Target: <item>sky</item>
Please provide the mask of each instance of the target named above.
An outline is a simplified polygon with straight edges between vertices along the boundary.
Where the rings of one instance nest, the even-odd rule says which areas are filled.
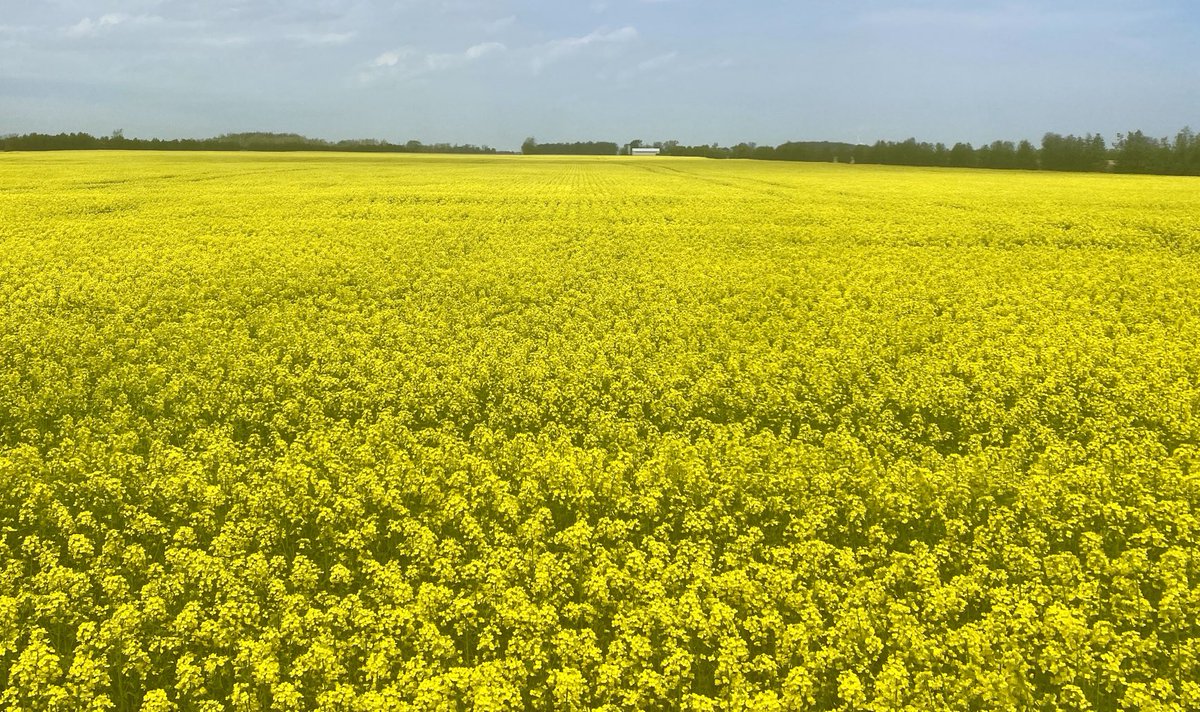
[[[1140,129],[1153,136],[1172,135],[1186,124],[1200,130],[1200,3],[1195,0],[895,0],[742,0],[558,0],[0,0],[0,133],[83,131],[99,135],[121,129],[127,137],[205,137],[241,131],[293,132],[326,139],[361,138],[483,144],[513,150],[529,135],[542,142],[586,140],[678,140],[685,144],[825,140],[867,142],[913,138],[942,142],[1038,139],[1046,132],[1115,134]]]

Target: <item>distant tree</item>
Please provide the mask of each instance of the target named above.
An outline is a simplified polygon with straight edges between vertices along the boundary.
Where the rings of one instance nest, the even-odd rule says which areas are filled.
[[[1147,136],[1140,129],[1126,134],[1118,134],[1115,149],[1116,170],[1125,173],[1152,173],[1161,172],[1169,167],[1170,159],[1170,145],[1165,138],[1160,141]]]
[[[1017,148],[1012,141],[996,140],[986,147],[986,158],[981,156],[979,166],[1003,169],[1011,169],[1017,167]]]
[[[757,145],[753,142],[743,142],[732,147],[732,157],[743,159],[751,157]]]
[[[940,143],[935,144],[932,151],[932,159],[933,165],[944,166],[949,165],[950,157],[950,152],[944,143],[938,142]]]
[[[949,160],[951,166],[960,167],[973,167],[975,164],[975,150],[970,143],[960,143],[955,144],[950,150]]]
[[[855,160],[855,151],[861,147],[846,143],[836,142],[797,142],[793,141],[781,144],[775,148],[771,157],[775,160],[790,161],[828,162],[842,161],[849,162]]]
[[[1038,150],[1029,140],[1021,140],[1016,148],[1015,161],[1015,166],[1018,168],[1032,170],[1038,168]]]
[[[1050,170],[1067,170],[1068,157],[1065,137],[1053,132],[1048,132],[1043,135],[1041,146],[1041,167]]]
[[[688,146],[677,144],[666,151],[667,155],[681,156],[701,157],[719,159],[729,157],[729,149],[721,147],[715,143],[710,145],[704,145]]]
[[[617,155],[619,151],[618,143],[607,141],[596,141],[561,143],[538,143],[531,138],[526,140],[522,147],[522,152],[526,154],[549,155]]]
[[[1087,145],[1085,151],[1086,159],[1082,170],[1105,171],[1109,170],[1108,163],[1108,156],[1109,154],[1107,142],[1100,134],[1088,134],[1085,139]]]
[[[1171,153],[1173,172],[1183,175],[1200,175],[1200,136],[1186,126],[1176,134]]]
[[[1041,153],[1041,167],[1049,170],[1082,171],[1104,170],[1107,166],[1107,150],[1106,143],[1102,136],[1089,134],[1084,137],[1077,137],[1073,135],[1063,136],[1052,132],[1044,135]]]

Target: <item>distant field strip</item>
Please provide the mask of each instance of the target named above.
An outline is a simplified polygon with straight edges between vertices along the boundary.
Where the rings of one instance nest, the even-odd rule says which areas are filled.
[[[19,710],[730,709],[1200,709],[1200,183],[1197,179],[655,158],[460,157],[407,155],[62,152],[0,156],[0,708]]]

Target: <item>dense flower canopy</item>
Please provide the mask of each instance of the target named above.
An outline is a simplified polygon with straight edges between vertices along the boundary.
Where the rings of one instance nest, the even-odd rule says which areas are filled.
[[[1191,179],[651,159],[115,153],[0,155],[0,707],[29,710],[414,709],[1164,709],[1200,707],[1200,227],[1200,193]]]

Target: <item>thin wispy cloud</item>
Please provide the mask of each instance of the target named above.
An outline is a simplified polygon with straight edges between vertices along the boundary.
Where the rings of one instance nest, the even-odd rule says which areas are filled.
[[[327,46],[344,45],[356,38],[357,32],[328,32],[318,33],[308,32],[294,33],[288,36],[290,39],[300,44],[308,46]]]
[[[461,52],[453,53],[426,52],[410,46],[396,48],[379,54],[359,74],[360,83],[371,83],[381,78],[412,79],[429,74],[458,68],[472,63],[488,55],[509,52],[509,47],[502,42],[486,41],[471,46]],[[634,27],[628,26],[616,29],[599,29],[584,35],[565,37],[512,50],[517,57],[523,57],[532,71],[536,74],[553,64],[574,56],[622,46],[638,40],[638,32]],[[671,60],[665,56],[654,58],[664,64]]]
[[[469,48],[463,53],[467,60],[476,60],[488,54],[505,50],[507,48],[502,43],[494,42],[485,42],[473,46]]]
[[[219,49],[249,46],[256,43],[258,39],[243,35],[216,35],[198,34],[178,41],[179,46],[191,46],[203,48],[215,48]]]
[[[678,57],[678,52],[672,51],[638,62],[637,69],[642,72],[651,72],[660,70],[674,63]]]
[[[383,52],[370,61],[359,75],[360,82],[370,83],[385,77],[400,79],[411,79],[434,73],[456,69],[475,62],[489,55],[506,51],[506,46],[498,42],[483,42],[471,46],[460,52],[454,53],[442,53],[424,52],[412,47],[403,47]]]
[[[973,6],[941,6],[933,5],[888,7],[864,12],[859,18],[864,24],[887,28],[916,28],[994,32],[1000,30],[1030,30],[1063,28],[1106,27],[1117,29],[1158,17],[1159,13],[1152,9],[1138,6],[1105,7],[1098,5],[1089,12],[1045,4],[1024,2],[996,4],[981,3]]]
[[[559,38],[532,48],[530,64],[535,73],[541,71],[549,65],[595,47],[616,46],[630,43],[638,38],[638,31],[630,25],[612,31],[596,30],[583,36]]]
[[[109,30],[120,26],[131,27],[141,27],[160,24],[164,21],[162,17],[151,15],[132,15],[121,13],[108,13],[100,16],[95,19],[88,17],[83,18],[76,23],[64,29],[64,34],[71,38],[83,38],[99,36]]]

